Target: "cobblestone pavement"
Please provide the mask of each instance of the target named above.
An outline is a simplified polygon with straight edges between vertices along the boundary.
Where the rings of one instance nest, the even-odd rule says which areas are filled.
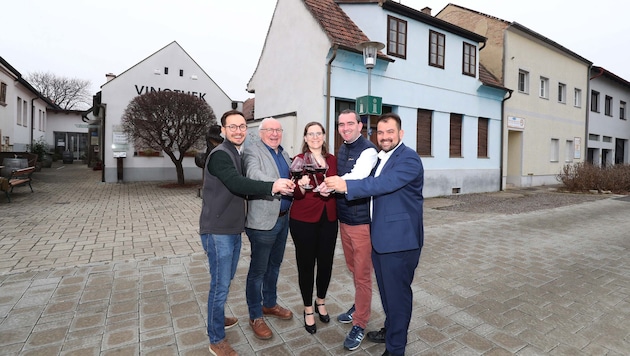
[[[23,186],[15,190],[10,204],[0,195],[0,355],[208,355],[205,327],[209,274],[197,231],[200,203],[195,187],[167,189],[154,182],[130,183],[100,183],[100,173],[77,164],[62,166],[58,163],[34,175],[33,193]],[[559,193],[548,187],[427,199],[425,203],[425,245],[414,283],[414,311],[408,337],[407,355],[627,355],[630,348],[630,203],[627,197]],[[345,351],[341,345],[350,325],[337,323],[333,318],[353,303],[353,286],[338,243],[335,259],[335,272],[327,298],[327,308],[333,319],[330,324],[318,323],[318,333],[310,335],[303,330],[293,246],[289,238],[279,284],[279,303],[291,309],[296,316],[291,321],[268,320],[276,335],[268,341],[256,340],[248,325],[244,289],[249,257],[249,243],[245,236],[239,267],[230,292],[226,313],[239,318],[239,326],[226,332],[229,341],[241,355],[382,355],[385,346],[365,340],[355,352]],[[375,283],[370,330],[381,328],[384,319]]]

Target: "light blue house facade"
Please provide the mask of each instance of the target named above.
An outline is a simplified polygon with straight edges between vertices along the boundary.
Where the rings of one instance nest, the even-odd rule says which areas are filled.
[[[315,118],[328,128],[328,141],[337,148],[341,143],[334,124],[339,112],[347,108],[355,109],[355,99],[368,94],[368,73],[357,45],[365,41],[376,41],[385,44],[371,72],[371,95],[382,98],[383,112],[395,112],[401,116],[404,130],[403,143],[417,150],[422,159],[425,170],[425,197],[467,193],[497,191],[501,189],[501,131],[502,103],[509,91],[478,64],[478,51],[484,44],[485,38],[415,9],[390,1],[278,0],[259,65],[248,86],[249,90],[256,93],[256,120],[269,116],[282,116],[283,124],[294,129],[285,130],[284,145],[293,148],[295,155],[301,144],[303,126]],[[306,57],[311,60],[291,65],[279,59],[274,62],[274,54],[281,48],[291,51],[307,51]],[[290,48],[292,42],[282,41],[280,34],[286,27],[299,34],[304,43],[314,44],[305,48]],[[289,81],[302,81],[311,85],[302,92]],[[376,116],[372,116],[372,127],[375,128]],[[299,100],[280,100],[298,96]],[[273,87],[263,84],[272,81]],[[375,142],[375,131],[371,138]]]

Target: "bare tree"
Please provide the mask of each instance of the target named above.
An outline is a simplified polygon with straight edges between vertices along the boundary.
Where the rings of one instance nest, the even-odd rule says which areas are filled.
[[[178,184],[182,185],[185,183],[182,162],[186,152],[193,148],[203,147],[206,133],[209,127],[216,122],[216,117],[212,109],[204,100],[188,94],[166,91],[148,93],[135,97],[126,108],[122,118],[123,129],[130,139],[139,148],[151,149],[157,151],[163,151],[170,157],[176,168]]]
[[[49,72],[34,72],[27,75],[27,81],[44,96],[63,109],[69,110],[76,109],[74,110],[86,109],[90,107],[92,102],[92,95],[89,90],[91,83],[89,80],[83,80],[75,78],[70,78],[59,76]]]

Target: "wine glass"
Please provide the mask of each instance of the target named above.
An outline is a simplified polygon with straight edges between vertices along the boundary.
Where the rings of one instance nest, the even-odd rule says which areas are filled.
[[[315,172],[316,174],[315,167],[316,161],[312,155],[311,152],[308,152],[304,153],[304,172],[310,176],[316,177],[315,176]],[[305,184],[304,189],[313,189],[313,187],[310,183],[306,185]]]
[[[295,157],[292,162],[290,168],[290,172],[292,180],[297,184],[298,180],[302,178],[304,170],[304,160],[300,157]]]
[[[319,188],[320,182],[319,184],[318,176],[320,177],[322,182],[325,178],[326,173],[329,167],[326,161],[322,163],[315,159],[310,154],[310,152],[307,152],[312,161],[313,173],[313,177],[316,184],[316,188],[312,191],[317,192],[319,192]]]

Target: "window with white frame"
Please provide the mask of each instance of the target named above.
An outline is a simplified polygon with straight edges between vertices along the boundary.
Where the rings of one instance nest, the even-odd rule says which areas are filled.
[[[17,108],[16,115],[16,124],[20,126],[22,126],[22,107],[23,109],[22,102],[23,100],[19,97],[17,97],[17,101],[16,110]]]
[[[445,65],[445,35],[436,31],[430,30],[429,53],[429,65],[432,66],[444,69]]]
[[[626,108],[626,102],[624,101],[620,101],[619,118],[622,120],[626,120],[625,110]]]
[[[529,74],[528,72],[523,70],[519,70],[518,79],[518,91],[522,93],[529,93]]]
[[[558,102],[561,103],[566,103],[566,85],[563,83],[559,83],[558,86]]]
[[[607,95],[605,97],[605,115],[608,116],[612,116],[612,102],[613,98]]]
[[[545,77],[540,77],[540,89],[539,96],[542,98],[548,99],[549,97],[549,79]]]
[[[22,125],[26,127],[30,126],[28,124],[27,116],[28,118],[28,112],[27,101],[25,100],[22,101],[23,106],[22,113]]]
[[[552,138],[550,144],[550,161],[553,162],[558,162],[559,158],[559,139],[556,139]]]
[[[7,84],[3,82],[0,82],[0,105],[5,106],[6,106],[7,85]]]
[[[387,54],[405,59],[406,57],[407,26],[407,21],[392,16],[388,16],[388,39]]]
[[[600,93],[594,90],[592,90],[591,93],[591,111],[594,112],[599,112],[599,97]]]
[[[565,162],[572,162],[573,160],[573,151],[574,149],[573,140],[567,140],[565,146]]]
[[[574,91],[574,106],[579,108],[580,106],[581,108],[581,89],[575,88]]]
[[[476,78],[476,46],[465,42],[463,44],[463,74],[471,76]]]

